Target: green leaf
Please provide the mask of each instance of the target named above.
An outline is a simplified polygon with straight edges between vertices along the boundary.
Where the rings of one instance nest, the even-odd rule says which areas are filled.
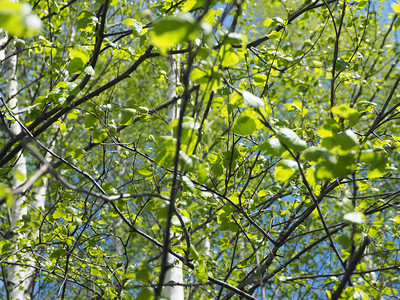
[[[273,17],[275,18],[271,18],[265,19],[262,24],[262,25],[268,28],[275,28],[277,26],[282,26],[284,25],[284,21],[281,18],[277,17]]]
[[[3,198],[7,199],[6,200],[6,204],[8,208],[12,207],[12,206],[14,199],[14,194],[13,194],[11,189],[6,185],[2,183],[0,183],[0,199]]]
[[[155,163],[163,167],[164,167],[168,168],[173,166],[173,163],[175,155],[175,141],[171,138],[169,137],[165,142],[161,143],[159,147],[157,148],[156,153]]]
[[[390,251],[396,250],[397,247],[396,246],[394,242],[393,241],[389,241],[385,243],[384,248]]]
[[[287,146],[290,149],[296,152],[302,152],[305,148],[306,150],[307,146],[306,142],[299,137],[295,132],[290,129],[286,128],[281,128],[277,131],[276,135],[280,142]]]
[[[136,300],[154,300],[155,298],[155,296],[154,289],[150,287],[144,287],[146,288],[142,288],[138,295],[137,294]]]
[[[336,71],[342,71],[346,69],[348,69],[350,64],[342,58],[338,58],[336,61],[335,68]]]
[[[130,125],[132,123],[133,119],[133,118],[136,114],[136,110],[131,108],[123,108],[121,112],[121,124],[124,125]]]
[[[190,192],[194,193],[195,191],[195,187],[192,181],[186,176],[182,176],[182,180],[181,178],[183,184]]]
[[[370,179],[379,178],[386,174],[389,171],[387,167],[388,160],[387,159],[384,155],[380,154],[382,155],[374,155],[375,159],[372,162],[369,167],[368,174],[368,176]]]
[[[82,71],[83,71],[84,67],[86,64],[90,59],[91,52],[88,50],[80,48],[75,48],[70,51],[69,56],[71,60],[70,61],[67,67],[67,70],[72,74],[78,73]]]
[[[360,113],[368,111],[373,111],[375,108],[377,104],[369,101],[358,101],[356,104],[357,111]]]
[[[64,217],[65,215],[65,214],[64,210],[57,209],[53,214],[52,217],[55,219],[59,219]]]
[[[138,173],[144,176],[151,176],[153,175],[153,171],[147,166],[145,167],[143,167],[138,170]]]
[[[335,145],[335,150],[336,148],[339,154],[340,155],[346,155],[350,153],[351,151],[360,149],[359,148],[359,143],[357,137],[353,131],[349,129],[344,132],[340,133],[336,136],[334,137]]]
[[[66,252],[65,249],[61,248],[62,249],[57,249],[51,253],[49,257],[51,258],[55,258],[56,259],[64,255],[65,255]]]
[[[194,245],[192,243],[190,246],[190,251],[189,258],[191,259],[198,260],[199,258],[199,254],[196,249]]]
[[[333,170],[334,166],[333,164],[330,164],[326,162],[317,166],[315,172],[315,177],[320,180],[330,180],[334,178],[335,178]]]
[[[256,108],[264,108],[265,106],[265,105],[264,101],[260,98],[256,96],[251,93],[244,90],[242,90],[242,94],[244,103],[249,106]]]
[[[281,37],[281,33],[278,32],[274,30],[270,32],[267,36],[269,39],[279,41],[280,37]]]
[[[348,105],[344,104],[343,105],[337,106],[332,107],[331,111],[333,112],[331,113],[338,115],[339,117],[344,119],[348,121],[348,125],[351,126],[352,126],[356,125],[359,119],[359,112],[355,109],[349,107]]]
[[[78,160],[84,157],[86,153],[86,151],[82,148],[77,148],[72,151],[71,157]]]
[[[205,70],[207,69],[194,68],[190,74],[190,78],[194,81],[199,83],[204,90],[207,86],[210,90],[214,90],[219,89],[221,85],[220,81],[222,77],[222,76],[219,70],[215,67],[210,67],[212,68]]]
[[[346,249],[350,249],[351,247],[352,242],[350,238],[348,236],[343,234],[339,236],[338,241],[342,248]]]
[[[182,7],[181,6],[182,11],[184,11],[186,12],[198,7],[201,7],[203,5],[203,1],[205,0],[186,0]]]
[[[271,156],[280,157],[286,150],[280,142],[281,141],[277,138],[270,138],[269,140],[265,141],[262,142],[259,146],[260,150],[267,152],[265,153]]]
[[[276,164],[275,169],[274,175],[277,180],[284,182],[291,178],[298,170],[298,165],[296,161],[287,159],[282,159]]]
[[[400,5],[399,3],[395,3],[391,5],[392,8],[396,14],[400,14]]]
[[[16,170],[14,173],[15,178],[19,181],[22,182],[24,182],[26,179],[26,175],[21,172],[22,171]]]
[[[240,114],[238,118],[236,118],[232,126],[232,131],[237,134],[242,135],[249,135],[253,133],[257,128],[257,127],[255,119],[256,116],[254,114],[252,110],[246,109]]]
[[[236,45],[241,45],[243,41],[243,35],[239,33],[235,32],[229,32],[227,36],[226,34],[225,41],[227,43],[228,43]]]
[[[153,27],[149,32],[149,35],[153,43],[157,46],[163,51],[165,51],[174,46],[188,39],[194,38],[199,31],[200,27],[198,23],[193,16],[187,13],[186,13],[175,16],[168,16],[164,18],[159,19],[154,22]]]
[[[331,137],[337,132],[340,130],[340,126],[336,121],[336,120],[329,118],[324,123],[324,124],[317,129],[317,134],[323,137]]]
[[[85,128],[90,129],[88,128],[92,128],[96,123],[97,125],[98,119],[96,117],[91,114],[90,115],[89,113],[85,115],[85,119],[84,122]]]
[[[206,163],[201,163],[203,164],[199,164],[197,172],[197,180],[199,183],[200,184],[204,184],[208,178],[209,174],[209,172]]]
[[[195,272],[197,276],[203,284],[207,284],[206,283],[208,279],[208,276],[205,261],[203,260],[199,260],[201,261],[197,261],[194,265],[195,265]]]
[[[27,37],[38,32],[41,28],[42,22],[40,18],[34,14],[33,15],[30,5],[26,3],[19,3],[15,1],[0,0],[0,28],[4,28],[10,35],[14,35],[20,37]]]
[[[244,57],[244,53],[243,49],[235,49],[229,44],[224,44],[221,49],[221,53],[220,55],[222,58],[221,65],[225,67],[231,67],[242,61]]]
[[[344,215],[343,216],[343,220],[349,223],[356,224],[362,224],[363,222],[364,215],[362,213],[355,211],[348,213]]]
[[[86,10],[84,10],[79,14],[77,22],[77,27],[78,31],[83,31],[90,32],[92,31],[94,26],[98,23],[98,19],[94,13],[90,11]]]
[[[360,0],[358,3],[357,8],[359,9],[363,9],[369,2],[368,0]]]
[[[129,19],[125,19],[122,23],[123,24],[132,27],[133,31],[133,35],[136,37],[140,36],[142,32],[142,23],[134,19],[130,18]]]
[[[337,159],[337,163],[332,165],[334,176],[335,177],[343,178],[351,174],[355,169],[355,164],[356,160],[355,159],[355,155],[340,155]]]
[[[136,273],[136,279],[140,282],[144,283],[148,283],[150,279],[150,272],[148,267],[147,266],[143,266],[143,267],[139,269]]]
[[[312,146],[305,150],[302,154],[302,158],[303,158],[308,161],[318,162],[322,160],[326,160],[333,164],[337,162],[337,160],[335,156],[325,148],[323,147],[316,147]]]

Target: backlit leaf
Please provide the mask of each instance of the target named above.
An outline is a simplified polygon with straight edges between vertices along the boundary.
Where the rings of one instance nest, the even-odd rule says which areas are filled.
[[[0,0],[0,28],[4,28],[10,35],[14,35],[20,37],[27,37],[33,34],[38,32],[41,28],[42,22],[39,17],[32,13],[32,10],[29,4],[25,3],[19,3],[15,1]]]
[[[237,134],[242,135],[249,135],[253,133],[257,128],[256,122],[255,120],[256,116],[254,114],[251,110],[247,109],[248,110],[245,110],[240,114],[238,118],[236,118],[232,126],[232,131]]]
[[[281,128],[277,131],[276,135],[279,140],[290,149],[296,152],[300,152],[304,150],[307,146],[306,142],[299,137],[294,131],[288,128]]]
[[[287,159],[283,159],[277,163],[275,169],[274,175],[276,179],[283,182],[287,181],[291,177],[298,171],[298,165],[296,161]]]
[[[363,222],[363,214],[359,212],[355,211],[348,213],[343,216],[343,220],[349,223],[356,224],[362,224]]]
[[[244,103],[249,106],[257,108],[264,108],[265,106],[265,105],[264,101],[260,98],[247,91],[243,90],[242,93]]]
[[[163,51],[165,51],[170,48],[188,39],[194,38],[200,29],[200,26],[192,15],[186,13],[175,16],[168,16],[164,18],[159,19],[154,22],[153,27],[149,32],[149,35],[153,43],[157,46]]]
[[[286,150],[280,142],[281,141],[277,138],[269,138],[271,139],[262,142],[259,146],[260,150],[262,150],[266,152],[266,154],[277,157],[281,156],[284,151],[286,151]]]

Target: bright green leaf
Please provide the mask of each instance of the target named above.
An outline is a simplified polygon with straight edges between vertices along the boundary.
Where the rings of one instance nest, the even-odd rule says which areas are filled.
[[[30,5],[26,3],[19,3],[15,1],[0,0],[0,28],[7,30],[10,35],[14,35],[20,37],[27,37],[33,34],[38,32],[41,28],[42,22],[40,18],[34,14],[32,12]]]
[[[91,114],[87,114],[86,113],[84,122],[85,128],[92,128],[96,123],[97,125],[98,119],[96,117]]]
[[[335,145],[335,149],[337,149],[340,155],[344,155],[348,154],[353,150],[358,150],[359,148],[359,143],[357,137],[354,132],[349,129],[344,132],[340,133],[336,136],[334,137]]]
[[[264,151],[267,153],[266,154],[277,157],[281,156],[284,151],[286,151],[286,150],[280,142],[281,141],[277,138],[269,138],[271,139],[262,142],[259,146],[260,150]]]
[[[132,123],[133,119],[133,118],[136,114],[136,110],[131,108],[124,108],[121,112],[121,124],[124,125],[130,125]]]
[[[200,30],[200,26],[192,15],[185,13],[180,15],[172,16],[168,16],[164,18],[159,19],[154,22],[153,27],[149,32],[149,35],[153,43],[157,46],[163,51],[165,51],[179,43],[184,42],[185,40],[194,38],[199,31]]]
[[[351,108],[345,104],[341,105],[332,107],[331,112],[332,110],[332,113],[337,115],[341,118],[346,119],[348,122],[349,126],[353,126],[357,124],[359,117],[359,112],[355,109]]]
[[[368,174],[368,178],[372,179],[377,178],[379,178],[386,174],[388,172],[387,163],[387,158],[382,154],[380,155],[374,155],[375,158],[371,163],[369,167]]]
[[[252,110],[246,109],[236,118],[232,126],[232,131],[237,134],[242,135],[249,135],[253,133],[257,128],[256,122],[255,120],[256,116],[254,114]]]
[[[136,37],[140,36],[142,32],[142,23],[134,19],[128,18],[130,19],[126,19],[121,23],[123,24],[132,27],[133,31],[133,35]]]
[[[195,187],[192,181],[186,176],[182,176],[182,180],[181,178],[183,184],[190,192],[194,193],[195,191]]]
[[[276,135],[280,142],[287,146],[290,149],[296,152],[302,152],[307,146],[306,142],[299,137],[295,132],[290,129],[286,128],[281,128],[277,131]]]
[[[311,146],[313,147],[310,147],[304,151],[303,150],[302,156],[305,160],[310,161],[317,162],[321,160],[322,159],[326,160],[332,163],[336,163],[336,157],[324,147],[317,147]]]
[[[137,294],[136,300],[154,300],[155,298],[155,296],[154,289],[150,287],[144,287],[146,288],[142,288],[138,295]]]
[[[298,170],[298,165],[296,161],[287,159],[283,159],[277,163],[275,167],[275,171],[274,174],[275,178],[280,181],[285,182],[293,176]]]
[[[349,223],[358,224],[362,224],[363,222],[363,214],[359,212],[355,211],[348,213],[343,216],[343,220]]]
[[[400,5],[399,3],[395,3],[391,5],[392,8],[396,14],[400,14]]]
[[[260,98],[256,96],[251,93],[244,90],[242,90],[242,94],[244,103],[249,106],[256,108],[264,108],[265,106],[265,105],[264,101]]]

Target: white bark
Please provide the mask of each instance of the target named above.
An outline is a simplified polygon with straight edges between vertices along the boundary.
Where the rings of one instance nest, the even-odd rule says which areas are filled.
[[[176,95],[176,87],[179,82],[179,75],[177,65],[179,62],[178,60],[174,60],[171,56],[168,59],[169,63],[168,68],[168,85],[167,96],[168,100],[172,100]],[[167,119],[169,123],[170,123],[178,117],[178,106],[175,104],[171,104],[168,108],[168,114]]]
[[[34,268],[28,268],[13,264],[7,265],[7,276],[8,300],[23,300],[30,299],[30,288],[33,282],[35,270]],[[7,60],[5,66],[5,76],[7,83],[6,98],[9,108],[14,112],[18,110],[18,103],[17,94],[18,90],[17,71],[17,55],[13,55],[14,49],[9,46],[6,54],[10,56]],[[21,233],[18,229],[23,216],[28,214],[28,205],[26,196],[20,195],[15,197],[13,204],[9,212],[9,220],[10,222],[9,231],[14,233],[13,240],[16,243],[25,238],[25,234]],[[21,151],[15,160],[13,170],[13,180],[12,187],[15,188],[23,184],[27,178],[27,170],[26,159]],[[43,178],[43,184],[36,189],[35,200],[31,205],[37,209],[43,209],[45,204],[47,185],[48,178]],[[25,252],[23,257],[17,260],[16,258],[11,259],[10,263],[32,264],[36,264],[30,252]],[[10,131],[15,135],[19,134],[22,129],[18,122],[13,121],[10,126]],[[38,232],[33,232],[34,239],[38,236]],[[5,54],[0,53],[0,58]]]
[[[34,270],[17,265],[11,264],[7,266],[7,274],[9,294],[9,300],[22,300],[29,299],[29,288],[31,284]],[[9,47],[7,55],[11,55],[6,62],[6,68],[5,75],[7,82],[7,93],[8,105],[12,111],[18,111],[18,100],[16,96],[18,91],[17,70],[17,55],[13,55],[13,49]],[[10,225],[9,230],[14,233],[14,241],[17,242],[24,237],[18,230],[19,223],[22,219],[22,216],[27,214],[26,196],[17,196],[14,200],[13,204],[9,212]],[[20,152],[14,164],[13,173],[13,189],[24,183],[27,178],[27,172],[26,159],[22,152]],[[14,120],[10,126],[11,131],[15,136],[21,132],[21,126]],[[15,263],[19,263],[15,258],[10,262]],[[27,257],[28,261],[30,257]]]
[[[123,255],[124,251],[124,246],[120,238],[117,237],[118,233],[118,228],[123,225],[123,221],[121,218],[115,217],[113,221],[113,229],[114,233],[113,242],[114,248],[116,255],[120,256]]]
[[[165,284],[174,283],[183,284],[183,266],[181,261],[177,259],[168,253],[167,262],[170,267],[167,271],[165,277]],[[177,67],[178,61],[173,59],[172,57],[169,57],[168,80],[168,89],[167,94],[168,100],[173,99],[176,95],[176,87],[179,82],[179,72]],[[164,286],[164,296],[172,300],[184,300],[184,289],[182,285],[176,285],[174,286]],[[168,108],[168,122],[170,123],[178,117],[178,106],[175,104],[171,104]]]

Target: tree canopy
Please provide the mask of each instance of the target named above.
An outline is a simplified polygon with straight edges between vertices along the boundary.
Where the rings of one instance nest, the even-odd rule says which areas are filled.
[[[400,178],[399,169],[400,113],[400,50],[396,31],[400,26],[400,3],[360,0],[278,0],[262,1],[240,0],[169,0],[165,1],[113,0],[31,0],[26,2],[0,0],[0,163],[0,264],[2,268],[0,299],[170,299],[397,299],[399,290]]]

